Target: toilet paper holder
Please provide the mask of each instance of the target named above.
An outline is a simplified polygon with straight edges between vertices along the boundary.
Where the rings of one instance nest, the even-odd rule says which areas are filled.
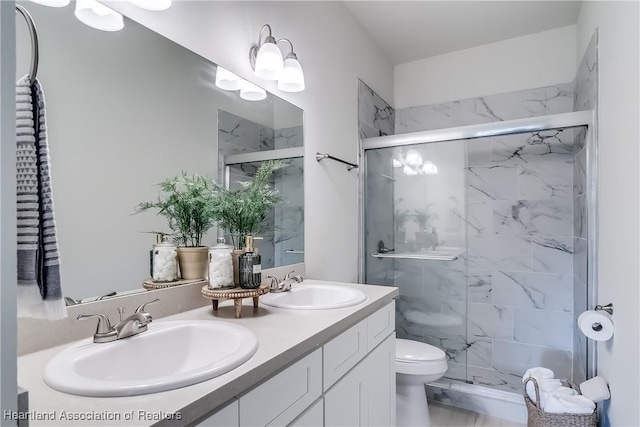
[[[604,311],[610,314],[611,315],[613,315],[613,304],[611,303],[608,304],[603,306],[604,305],[596,305],[595,307],[595,311]]]

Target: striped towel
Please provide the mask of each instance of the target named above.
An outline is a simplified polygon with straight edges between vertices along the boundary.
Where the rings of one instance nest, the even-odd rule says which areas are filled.
[[[54,320],[67,317],[66,307],[62,295],[60,276],[58,248],[54,215],[50,171],[50,159],[48,149],[44,94],[38,80],[31,84],[27,75],[18,81],[16,87],[16,133],[17,155],[17,206],[18,316]]]

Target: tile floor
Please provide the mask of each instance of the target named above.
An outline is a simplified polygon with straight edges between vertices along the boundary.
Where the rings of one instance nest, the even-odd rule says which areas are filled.
[[[526,425],[514,422],[496,418],[490,416],[432,402],[430,400],[429,407],[431,417],[432,427],[471,427],[475,426],[490,427],[520,427]]]

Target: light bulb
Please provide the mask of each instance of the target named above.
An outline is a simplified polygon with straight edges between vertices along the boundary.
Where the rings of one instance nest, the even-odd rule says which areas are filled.
[[[405,159],[406,164],[410,165],[411,166],[418,166],[422,164],[422,157],[418,151],[412,149],[407,152]]]
[[[421,168],[421,171],[425,174],[436,174],[438,173],[438,169],[436,165],[433,162],[429,161],[425,161]]]
[[[227,70],[220,66],[218,66],[216,72],[215,85],[221,89],[231,91],[233,91],[241,89],[243,80],[235,74]]]
[[[403,169],[404,174],[410,176],[418,175],[418,172],[414,169],[407,165],[405,165]]]
[[[172,0],[128,0],[133,4],[138,7],[148,10],[157,11],[162,11],[168,9],[172,4]]]
[[[393,160],[392,158],[392,164],[393,168],[398,168],[403,166],[403,164],[398,160],[394,158]]]
[[[240,97],[245,100],[250,101],[258,101],[262,100],[266,98],[266,91],[263,89],[247,81],[244,81],[240,90]]]
[[[93,28],[105,31],[120,31],[124,26],[123,16],[121,14],[94,0],[77,0],[75,10],[75,16],[83,23]]]
[[[277,80],[282,72],[284,67],[282,54],[280,50],[274,42],[267,41],[259,48],[256,58],[254,71],[257,77],[267,80]]]
[[[285,59],[282,72],[278,80],[277,87],[281,90],[287,92],[299,92],[305,89],[304,75],[300,64],[295,54],[291,54]]]

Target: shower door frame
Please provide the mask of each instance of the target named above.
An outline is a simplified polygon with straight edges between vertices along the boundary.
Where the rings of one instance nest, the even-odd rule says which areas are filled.
[[[489,137],[586,126],[585,146],[587,163],[586,177],[587,221],[587,278],[590,291],[587,296],[587,309],[592,309],[597,302],[598,288],[598,165],[597,120],[596,109],[574,112],[479,124],[385,136],[360,139],[359,156],[361,166],[358,171],[359,191],[359,230],[358,283],[365,283],[366,270],[365,223],[365,179],[367,172],[367,164],[365,152],[369,150],[461,140],[477,139]],[[596,375],[597,359],[596,345],[592,340],[588,340],[588,360],[586,369],[587,377],[590,378]]]

